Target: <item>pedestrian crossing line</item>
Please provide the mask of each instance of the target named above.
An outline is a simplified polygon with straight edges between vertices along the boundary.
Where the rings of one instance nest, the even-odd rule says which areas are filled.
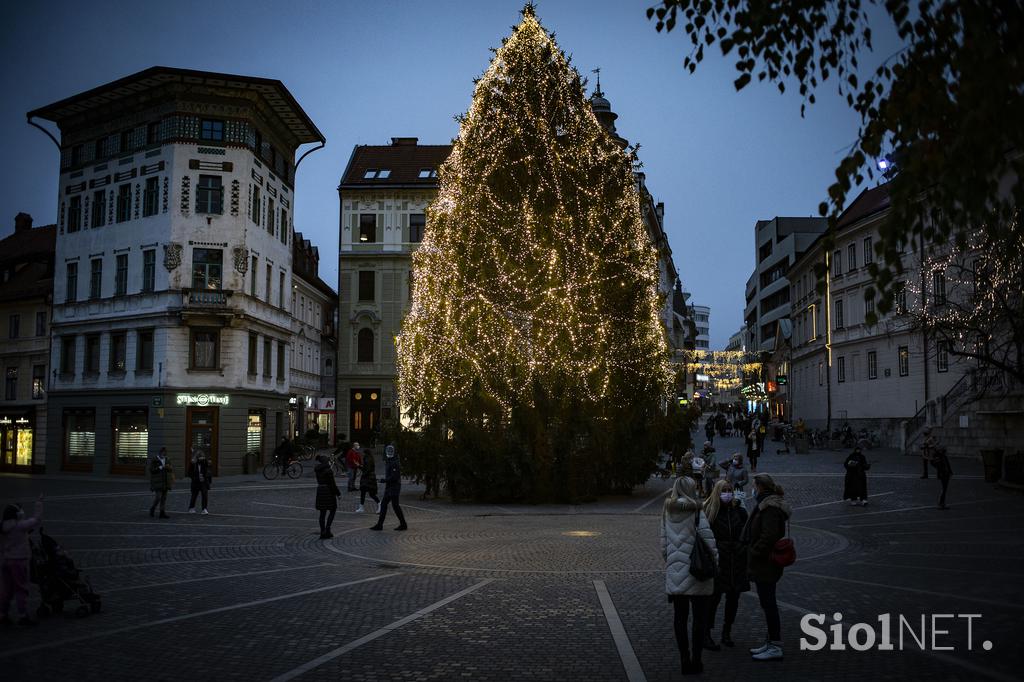
[[[253,576],[331,566],[336,567],[338,563],[316,563],[299,566],[235,573],[172,581],[167,581],[122,587],[104,589],[102,593],[107,594],[141,589],[156,588],[223,579]]]
[[[237,604],[137,624],[73,637],[50,641],[36,645],[0,651],[0,659],[7,658],[41,650],[64,646],[75,643],[144,629],[157,626],[171,624],[221,613],[273,603],[280,601],[329,591],[390,578],[402,575],[399,571],[367,578],[339,583],[323,587],[315,588]]]
[[[324,654],[272,679],[271,682],[286,682],[317,668],[328,662],[353,650],[388,634],[410,623],[491,583],[495,579],[488,578],[432,604],[372,632]]]
[[[614,605],[613,601],[604,581],[594,580],[594,585],[611,634],[629,682],[646,682],[646,677],[636,655],[628,635]]]

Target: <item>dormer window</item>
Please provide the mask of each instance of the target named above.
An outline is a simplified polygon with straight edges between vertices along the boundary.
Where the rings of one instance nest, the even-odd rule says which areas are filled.
[[[428,168],[424,168],[419,171],[418,178],[423,179],[427,179],[436,177],[437,175],[436,169]]]
[[[391,169],[376,169],[372,168],[365,170],[363,178],[366,179],[386,179],[390,177]]]

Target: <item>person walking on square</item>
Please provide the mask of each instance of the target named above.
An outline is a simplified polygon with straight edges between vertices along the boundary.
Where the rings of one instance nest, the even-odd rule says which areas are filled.
[[[154,517],[157,507],[159,507],[159,518],[168,519],[165,509],[167,493],[171,490],[174,480],[173,467],[167,456],[166,447],[161,447],[156,457],[151,460],[149,470],[151,491],[155,494],[150,510],[150,516]]]
[[[868,501],[866,472],[870,469],[870,465],[858,446],[854,449],[844,464],[846,470],[844,484],[843,499],[849,501],[851,506],[867,506]]]
[[[379,481],[385,483],[384,497],[379,506],[379,515],[377,523],[370,529],[378,531],[383,530],[383,524],[386,518],[388,504],[391,504],[400,523],[394,530],[399,531],[404,531],[408,529],[403,512],[399,503],[399,499],[401,488],[401,475],[400,462],[393,445],[389,444],[385,449],[385,477]]]
[[[929,465],[933,460],[934,451],[938,445],[937,439],[933,436],[931,427],[924,428],[924,439],[921,448],[922,472],[921,479],[929,479]]]
[[[950,462],[945,448],[940,446],[935,448],[931,457],[931,462],[936,469],[936,475],[940,482],[941,486],[941,492],[938,504],[938,509],[947,511],[950,507],[946,505],[946,497],[950,480],[952,476],[952,471]]]
[[[354,442],[346,454],[345,459],[345,464],[348,477],[347,492],[356,492],[356,472],[362,465],[363,457],[361,448],[359,442]]]
[[[36,624],[30,619],[28,611],[29,583],[29,561],[31,557],[31,548],[28,535],[41,523],[43,511],[43,497],[41,494],[36,501],[33,516],[25,519],[25,513],[21,506],[12,504],[5,507],[0,524],[0,626],[13,624],[8,615],[11,601],[15,601],[17,613],[19,617],[18,624],[22,626],[31,626]]]
[[[188,475],[191,480],[191,494],[188,513],[195,513],[196,498],[201,494],[202,514],[208,514],[208,492],[212,483],[209,466],[209,462],[203,449],[198,446],[193,446]]]
[[[746,437],[747,447],[747,458],[750,463],[750,471],[757,472],[757,462],[760,455],[760,449],[758,439],[757,428],[755,425],[749,432]]]
[[[705,442],[702,454],[702,458],[704,462],[702,473],[702,493],[706,496],[711,494],[711,490],[719,476],[719,470],[716,451],[710,442]]]
[[[369,454],[364,454],[363,458],[359,483],[360,497],[360,501],[356,512],[360,513],[364,512],[364,504],[368,495],[376,505],[375,513],[379,513],[380,509],[380,500],[377,495],[378,491],[378,483],[376,478],[374,457]]]
[[[706,422],[705,428],[705,432],[706,438],[709,443],[713,443],[715,432],[715,427],[716,421],[714,416],[709,416]]]
[[[337,501],[341,494],[336,482],[333,470],[326,454],[319,454],[314,468],[317,484],[315,503],[315,507],[319,512],[320,539],[329,539],[333,537],[331,527],[337,511]]]
[[[715,579],[715,589],[709,609],[708,627],[704,642],[704,648],[715,651],[721,649],[710,634],[714,627],[717,610],[724,594],[725,598],[724,622],[721,633],[721,643],[729,647],[735,646],[731,636],[731,630],[736,618],[741,593],[750,591],[750,585],[747,573],[746,548],[740,538],[748,518],[747,512],[735,497],[733,487],[727,480],[719,480],[714,486],[703,506],[715,538],[719,561],[719,572]]]
[[[742,493],[749,480],[749,474],[743,464],[743,456],[739,453],[733,453],[731,459],[718,465],[725,471],[725,478],[733,487],[734,491]]]
[[[294,449],[290,440],[286,437],[282,437],[281,443],[274,449],[274,456],[277,463],[280,467],[282,476],[286,475],[289,464],[294,457]]]
[[[717,561],[718,555],[715,543],[715,537],[696,497],[696,487],[692,479],[682,476],[676,479],[670,498],[664,504],[660,533],[662,554],[666,564],[665,587],[669,602],[673,604],[674,616],[674,633],[681,661],[682,675],[698,674],[703,671],[702,652],[707,629],[706,621],[710,598],[714,591],[715,578],[699,579],[691,572],[696,543],[702,541]],[[687,624],[691,609],[693,617],[690,637],[687,636]]]
[[[786,524],[792,513],[789,503],[785,501],[783,488],[774,483],[770,476],[762,473],[754,476],[754,489],[756,504],[744,528],[741,539],[747,546],[747,571],[750,578],[754,582],[767,625],[768,635],[764,645],[749,650],[753,658],[758,661],[783,660],[783,644],[781,636],[781,623],[777,600],[777,586],[783,574],[783,566],[773,560],[772,554],[776,543],[786,535]]]

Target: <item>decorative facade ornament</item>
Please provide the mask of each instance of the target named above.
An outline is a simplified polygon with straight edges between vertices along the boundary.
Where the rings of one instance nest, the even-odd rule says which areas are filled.
[[[163,179],[162,192],[162,213],[168,213],[169,193],[169,179],[166,175]]]
[[[230,215],[235,216],[239,215],[240,201],[240,182],[236,179],[232,180],[230,194]],[[243,270],[239,272],[245,272]]]
[[[186,175],[182,177],[181,184],[181,195],[180,206],[181,214],[186,216],[189,215],[190,209],[190,177]]]
[[[242,247],[235,247],[233,251],[234,269],[239,273],[243,275],[247,272],[249,260],[249,249]]]
[[[163,246],[164,252],[164,266],[170,273],[180,266],[182,259],[183,246],[181,244],[172,242]]]

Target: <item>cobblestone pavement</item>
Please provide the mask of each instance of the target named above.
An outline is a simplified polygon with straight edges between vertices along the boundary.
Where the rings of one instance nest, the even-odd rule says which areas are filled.
[[[404,497],[410,531],[371,532],[372,515],[353,513],[356,500],[345,494],[330,542],[318,540],[311,479],[268,482],[250,476],[219,479],[211,492],[210,516],[184,514],[188,492],[182,485],[169,496],[170,521],[150,519],[145,482],[45,476],[0,478],[0,500],[30,501],[41,491],[47,495],[44,529],[61,541],[103,596],[103,613],[91,617],[48,617],[37,628],[0,630],[0,669],[4,680],[105,679],[589,680],[672,680],[680,678],[658,547],[659,504],[670,483],[656,478],[630,496],[610,497],[589,505],[478,506],[419,499],[420,488],[407,484]],[[764,621],[753,593],[742,598],[733,649],[704,654],[708,679],[1019,679],[1024,656],[1017,640],[1024,609],[1024,497],[981,481],[981,463],[955,460],[949,512],[935,509],[938,481],[919,481],[919,459],[871,450],[870,506],[853,508],[841,503],[843,452],[776,455],[771,443],[759,466],[783,485],[795,510],[792,531],[800,557],[778,586],[787,656],[783,663],[755,664],[744,651],[764,639]],[[838,611],[846,628],[865,621],[880,631],[879,614],[894,614],[893,639],[898,648],[901,631],[906,651],[800,651],[800,618],[807,613],[827,614],[827,629]],[[919,634],[924,613],[931,645],[931,614],[977,614],[968,644],[965,618],[938,620],[936,642],[953,650],[922,652],[898,618],[903,615]],[[625,631],[619,643],[635,654],[639,669],[625,666],[609,618]],[[595,582],[606,586],[616,613],[603,609]],[[720,455],[739,448],[739,439],[716,439]]]

